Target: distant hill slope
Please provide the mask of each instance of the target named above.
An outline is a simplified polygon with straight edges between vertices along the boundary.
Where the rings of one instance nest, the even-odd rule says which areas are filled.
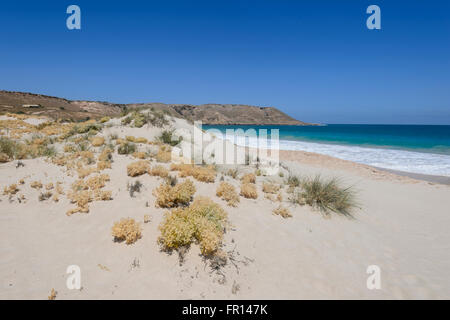
[[[62,119],[70,119],[77,120],[89,118],[98,118],[104,116],[115,116],[120,114],[124,109],[145,108],[153,108],[157,110],[162,110],[173,116],[183,118],[194,121],[201,120],[204,124],[227,125],[247,125],[255,124],[264,125],[309,125],[307,123],[297,120],[273,107],[262,107],[242,105],[223,104],[186,105],[174,105],[161,103],[119,104],[97,101],[89,101],[69,100],[61,98],[37,94],[18,92],[4,91],[0,90],[0,112],[10,112],[45,115],[55,118]]]

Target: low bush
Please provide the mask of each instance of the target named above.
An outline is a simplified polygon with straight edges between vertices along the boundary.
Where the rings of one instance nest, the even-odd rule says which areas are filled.
[[[146,173],[150,170],[150,166],[148,162],[143,160],[135,162],[134,162],[128,165],[127,168],[127,175],[133,177],[141,175]]]
[[[160,165],[156,165],[149,170],[149,174],[152,176],[158,176],[162,178],[164,178],[168,177],[169,173],[169,171],[164,167]]]
[[[230,184],[226,182],[221,182],[219,186],[216,191],[216,195],[226,201],[229,206],[231,206],[236,207],[239,202],[240,202],[239,197],[235,189],[235,187]]]
[[[280,206],[279,207],[273,210],[273,212],[275,215],[279,215],[283,217],[284,218],[292,217],[292,215],[288,209],[284,207]]]
[[[196,190],[195,186],[191,180],[187,179],[182,183],[177,184],[174,186],[172,186],[166,182],[162,184],[154,190],[153,194],[157,197],[156,202],[157,206],[165,208],[169,208],[188,205],[192,198]]]
[[[115,241],[125,241],[127,245],[134,243],[142,237],[140,224],[135,221],[134,219],[130,218],[122,218],[119,222],[115,222],[112,228],[112,235]]]
[[[242,183],[241,186],[240,191],[240,195],[246,198],[253,199],[257,199],[258,195],[257,194],[256,186],[254,184],[250,183]]]
[[[131,154],[135,152],[136,151],[136,147],[134,143],[126,142],[124,142],[120,144],[117,151],[120,154]]]
[[[251,173],[247,173],[249,174],[246,174],[241,177],[241,181],[243,184],[247,184],[252,183],[253,185],[256,181],[256,179],[255,174]]]
[[[227,220],[227,213],[217,204],[210,199],[205,197],[198,197],[188,208],[178,208],[166,213],[164,220],[159,227],[161,234],[158,240],[163,247],[168,250],[177,249],[188,246],[195,241],[199,243],[202,254],[206,256],[213,255],[219,248],[222,242],[223,237]]]
[[[262,189],[264,193],[268,193],[273,194],[277,193],[280,189],[280,186],[276,184],[269,182],[270,183],[264,182],[263,181],[263,185]]]
[[[330,211],[342,214],[346,216],[351,216],[351,210],[356,206],[355,199],[355,194],[351,188],[351,187],[344,188],[339,185],[338,179],[334,178],[326,180],[322,180],[320,176],[317,176],[313,179],[308,179],[302,182],[301,185],[302,191],[295,195],[298,203],[305,203],[325,213]]]

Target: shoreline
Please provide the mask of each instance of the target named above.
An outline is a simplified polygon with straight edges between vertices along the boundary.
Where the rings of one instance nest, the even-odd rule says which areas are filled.
[[[306,164],[321,168],[336,169],[353,172],[357,174],[366,177],[378,179],[383,178],[391,180],[401,180],[403,181],[410,180],[410,182],[417,181],[446,185],[450,185],[450,177],[444,176],[421,174],[372,166],[348,160],[338,158],[322,154],[311,152],[296,150],[279,150],[280,161],[293,161],[302,164]]]

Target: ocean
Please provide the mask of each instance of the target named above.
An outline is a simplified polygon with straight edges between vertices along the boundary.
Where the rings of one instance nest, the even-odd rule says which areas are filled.
[[[217,129],[225,134],[226,129],[257,129],[266,129],[270,136],[270,129],[279,129],[279,150],[299,150],[318,153],[382,168],[422,174],[445,176],[450,176],[450,125],[357,125],[333,124],[320,126],[229,126],[203,125],[203,129],[207,130],[212,128]],[[256,147],[256,140],[249,139],[249,144]],[[232,140],[233,136],[227,135],[227,139]]]

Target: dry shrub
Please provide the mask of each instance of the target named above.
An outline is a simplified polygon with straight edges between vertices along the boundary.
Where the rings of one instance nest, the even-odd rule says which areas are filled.
[[[53,183],[49,182],[51,183],[49,183],[45,186],[46,190],[52,190],[54,187]]]
[[[91,141],[92,146],[97,147],[102,146],[104,144],[105,140],[103,137],[93,137]]]
[[[182,183],[176,185],[172,187],[170,184],[166,183],[161,184],[158,188],[153,191],[153,194],[157,197],[156,201],[156,205],[160,207],[166,208],[170,208],[175,207],[181,205],[188,205],[192,198],[196,190],[194,185],[191,180],[188,179]]]
[[[119,222],[115,222],[112,228],[112,235],[115,241],[125,241],[128,245],[136,242],[136,241],[142,237],[140,224],[135,221],[134,219],[130,218],[122,218]]]
[[[270,183],[263,182],[263,186],[262,189],[264,193],[268,193],[273,194],[277,193],[280,190],[280,186],[276,184],[270,182]]]
[[[0,153],[0,163],[5,163],[11,161],[11,158],[5,153]]]
[[[233,169],[229,169],[226,173],[227,176],[231,176],[234,179],[236,179],[238,175],[239,172],[237,168]]]
[[[240,195],[246,198],[255,199],[258,197],[256,187],[254,184],[248,183],[242,183],[241,186]]]
[[[147,214],[145,215],[144,216],[144,223],[148,223],[151,222],[151,216]]]
[[[112,159],[112,152],[114,151],[109,148],[104,148],[100,154],[98,158],[99,161],[111,161]]]
[[[123,142],[125,143],[120,143],[119,148],[118,146],[117,152],[120,154],[131,154],[135,152],[136,150],[136,145],[133,143],[127,142]],[[117,143],[119,140],[121,139],[117,139]]]
[[[52,196],[52,192],[48,191],[46,192],[41,192],[38,198],[40,202],[41,201],[48,200]]]
[[[161,146],[158,151],[158,152],[155,157],[158,162],[166,163],[171,161],[171,153],[170,149],[166,148],[165,146]]]
[[[144,152],[139,152],[137,151],[132,154],[132,155],[134,158],[141,159],[145,159],[146,157],[146,153]]]
[[[94,176],[88,179],[85,184],[90,190],[94,190],[99,189],[104,187],[107,181],[110,181],[110,179],[109,175],[105,174],[99,174],[101,175]]]
[[[4,187],[4,190],[3,194],[6,195],[13,195],[15,194],[20,190],[18,189],[16,184],[11,184],[10,186],[6,187]]]
[[[210,199],[205,197],[198,197],[188,208],[178,208],[166,213],[164,220],[159,227],[161,234],[158,241],[165,249],[170,250],[188,246],[196,240],[200,245],[202,254],[208,256],[214,254],[221,245],[227,219],[227,213],[217,204]]]
[[[282,202],[283,201],[283,197],[281,192],[280,191],[277,195],[277,200],[278,202]]]
[[[97,164],[97,171],[101,171],[107,169],[111,169],[111,162],[109,161],[99,161]]]
[[[226,201],[229,206],[231,206],[236,207],[239,202],[240,202],[239,197],[235,189],[235,187],[230,184],[226,182],[221,182],[219,186],[216,191],[216,195]]]
[[[81,179],[82,179],[88,176],[92,173],[97,172],[97,168],[95,167],[81,167],[77,168],[78,177]]]
[[[110,117],[106,116],[104,118],[103,116],[100,120],[100,123],[104,123],[109,121],[110,119]]]
[[[169,171],[164,167],[160,165],[157,165],[150,169],[149,174],[152,176],[158,176],[162,178],[164,178],[168,177],[169,173]]]
[[[195,178],[196,180],[204,182],[215,182],[216,172],[213,166],[202,167],[189,164],[172,164],[170,168],[173,171],[179,171],[179,177],[186,177],[191,176]]]
[[[64,145],[64,152],[71,153],[75,152],[76,150],[75,146],[72,144],[68,144]]]
[[[20,179],[18,183],[22,185],[25,184],[25,180],[24,179]]]
[[[137,139],[133,136],[126,136],[126,141],[131,142],[135,142],[136,140]]]
[[[141,143],[145,144],[149,141],[145,138],[143,137],[139,137],[137,138],[136,138],[134,142],[137,143]]]
[[[48,296],[48,300],[54,300],[56,299],[57,291],[54,290],[56,289],[52,288],[51,291],[50,295]]]
[[[39,189],[43,187],[42,183],[39,181],[32,181],[30,185],[32,188]]]
[[[141,160],[130,164],[127,167],[127,175],[133,177],[141,175],[146,173],[150,170],[150,166],[148,162],[149,161],[145,161]]]
[[[244,184],[254,183],[253,184],[257,181],[256,180],[255,174],[251,173],[249,173],[242,176],[241,181]]]
[[[284,218],[292,217],[292,215],[288,209],[280,205],[279,207],[273,210],[273,212],[275,215],[279,215],[283,217]]]
[[[94,190],[94,200],[97,201],[105,201],[112,200],[112,191],[106,190]]]

